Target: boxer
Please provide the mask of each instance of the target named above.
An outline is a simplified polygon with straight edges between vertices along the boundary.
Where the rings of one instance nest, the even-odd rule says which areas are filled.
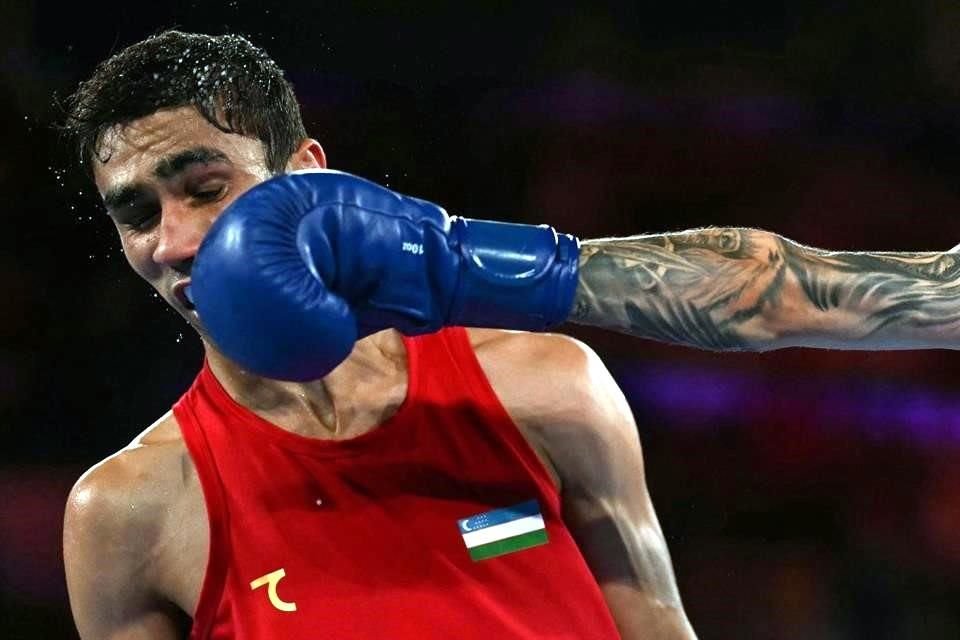
[[[67,128],[76,138],[131,267],[198,330],[206,352],[202,371],[174,407],[130,443],[85,473],[70,493],[64,522],[64,555],[71,605],[81,638],[272,638],[515,639],[694,638],[676,586],[669,553],[646,486],[640,440],[626,400],[599,359],[584,345],[562,335],[442,325],[459,322],[543,329],[567,312],[571,297],[576,243],[549,230],[517,228],[538,271],[555,264],[568,272],[551,304],[551,286],[535,302],[522,265],[504,255],[473,255],[502,276],[519,280],[511,303],[499,283],[450,271],[447,282],[419,281],[415,268],[392,276],[354,269],[374,257],[340,243],[360,232],[348,219],[320,221],[303,245],[266,236],[249,255],[244,242],[272,228],[283,237],[307,214],[297,197],[276,199],[263,191],[293,185],[268,179],[281,173],[325,170],[325,152],[304,130],[292,90],[273,61],[241,37],[188,34],[172,31],[135,44],[103,62],[74,95]],[[278,218],[216,235],[221,251],[206,252],[205,267],[226,274],[232,245],[242,246],[236,276],[222,297],[192,279],[198,248],[226,208],[245,194],[269,197]],[[439,229],[448,222],[440,210],[366,184],[354,194],[368,204],[382,198],[422,211],[423,222]],[[228,319],[231,305],[264,321],[252,335],[238,325],[233,342],[206,329],[208,318],[219,327],[218,297]],[[457,311],[423,312],[428,292],[448,294],[469,283]],[[403,239],[402,255],[436,262],[440,233],[420,241]],[[479,222],[457,232],[467,245],[504,232]],[[276,367],[272,378],[220,347],[219,340]],[[568,250],[560,262],[548,258],[559,240]],[[323,191],[305,182],[295,188],[301,196]],[[530,325],[539,307],[556,309]],[[337,243],[336,253],[321,254],[323,243]],[[394,269],[392,253],[380,266]],[[339,350],[319,351],[321,342]]]
[[[806,248],[763,230],[722,229],[582,242],[551,229],[448,217],[442,208],[327,169],[324,151],[303,129],[294,93],[273,61],[243,38],[170,32],[130,46],[104,62],[74,95],[67,130],[75,136],[132,268],[198,331],[206,353],[201,373],[175,406],[128,445],[86,472],[71,492],[65,516],[64,553],[71,606],[82,638],[695,638],[678,593],[667,548],[647,490],[636,426],[620,390],[590,348],[559,334],[537,333],[566,319],[656,339],[715,349],[766,349],[797,345],[869,348],[956,346],[956,261],[953,255],[832,253]]]

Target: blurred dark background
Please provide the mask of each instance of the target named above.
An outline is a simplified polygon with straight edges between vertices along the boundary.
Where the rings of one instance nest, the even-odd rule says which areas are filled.
[[[188,385],[200,362],[199,343],[188,329],[128,268],[98,199],[51,126],[63,116],[59,103],[108,54],[165,27],[244,34],[271,52],[297,86],[309,132],[324,144],[333,167],[363,175],[470,216],[550,224],[585,237],[674,230],[708,224],[766,227],[801,242],[831,249],[946,250],[960,241],[960,3],[944,0],[809,0],[798,2],[472,3],[188,2],[4,3],[0,7],[0,185],[3,207],[0,264],[0,638],[74,638],[62,576],[61,513],[68,489],[83,470],[122,446],[164,412]],[[794,350],[757,355],[709,354],[569,327],[603,355],[632,402],[644,443],[651,491],[667,537],[688,612],[702,639],[960,638],[960,357],[948,352],[858,353]]]

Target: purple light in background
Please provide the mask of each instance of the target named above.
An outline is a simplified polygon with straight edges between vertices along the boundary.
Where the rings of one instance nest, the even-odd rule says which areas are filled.
[[[763,95],[706,97],[698,96],[655,95],[599,75],[584,71],[567,76],[554,78],[533,86],[514,87],[490,92],[477,110],[478,114],[500,116],[505,113],[538,123],[548,122],[581,125],[599,124],[627,119],[634,124],[687,128],[693,126],[754,136],[805,130],[815,120],[815,113],[802,101],[789,96]]]
[[[820,430],[841,433],[850,432],[873,441],[898,441],[926,447],[960,446],[960,395],[927,388],[895,386],[890,383],[831,377],[793,377],[763,376],[735,371],[658,364],[654,367],[636,366],[615,370],[615,375],[636,409],[667,413],[675,423],[692,430],[710,431],[732,424],[778,422],[788,419]]]
[[[715,98],[704,106],[703,120],[707,125],[721,130],[738,132],[748,134],[765,134],[799,130],[809,125],[813,118],[810,109],[797,100],[779,96],[729,96],[721,98]]]
[[[584,72],[548,81],[535,86],[512,88],[497,92],[491,92],[477,110],[478,115],[499,115],[505,112],[538,123],[544,122],[589,125],[629,118],[632,122],[653,123],[665,123],[672,120],[671,106],[657,99],[613,81],[588,72]]]
[[[677,415],[683,419],[690,422],[690,426],[706,425],[703,420],[742,415],[742,407],[750,401],[751,382],[743,376],[732,376],[713,371],[696,369],[669,370],[658,367],[656,371],[634,371],[620,380],[628,395],[641,401],[653,403],[657,408]]]

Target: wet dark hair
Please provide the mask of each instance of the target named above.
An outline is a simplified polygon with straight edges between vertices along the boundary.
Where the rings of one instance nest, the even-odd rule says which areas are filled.
[[[115,126],[122,126],[163,109],[194,106],[205,119],[222,131],[259,139],[263,143],[267,168],[274,174],[283,172],[288,159],[307,136],[293,88],[275,62],[261,49],[238,35],[213,36],[168,30],[126,48],[99,64],[90,79],[80,84],[77,90],[67,101],[68,114],[62,129],[75,145],[81,162],[94,157],[106,162],[102,147],[104,135]]]

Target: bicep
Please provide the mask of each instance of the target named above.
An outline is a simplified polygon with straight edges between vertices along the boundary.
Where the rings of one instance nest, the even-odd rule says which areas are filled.
[[[176,640],[184,637],[171,606],[152,596],[143,574],[147,563],[139,548],[142,538],[118,523],[117,515],[105,499],[81,481],[71,494],[66,511],[64,523],[64,558],[70,603],[76,625],[81,638],[103,640]]]
[[[575,484],[568,480],[563,494],[565,519],[587,563],[595,577],[623,637],[675,638],[689,637],[682,632],[687,626],[668,550],[644,481],[638,445],[618,449],[609,449],[603,457],[594,457],[595,475],[608,477],[589,483]]]
[[[588,407],[579,418],[582,424],[573,426],[551,448],[562,480],[564,517],[588,565],[596,578],[621,633],[626,638],[690,638],[694,636],[684,613],[669,554],[646,484],[641,446],[634,421],[623,394],[597,359],[592,365],[586,390],[592,397],[581,399],[581,406]]]

